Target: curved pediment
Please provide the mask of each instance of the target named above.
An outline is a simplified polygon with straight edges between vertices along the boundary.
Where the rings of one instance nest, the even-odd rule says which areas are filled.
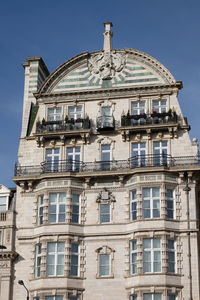
[[[142,52],[131,49],[126,49],[122,50],[113,50],[109,53],[102,51],[91,53],[84,53],[70,59],[54,71],[47,79],[38,93],[64,93],[70,91],[86,90],[125,87],[132,87],[169,84],[175,83],[175,80],[171,73],[161,64],[157,60]]]

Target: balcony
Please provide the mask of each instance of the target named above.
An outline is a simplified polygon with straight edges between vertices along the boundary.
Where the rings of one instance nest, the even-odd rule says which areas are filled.
[[[19,176],[24,178],[29,177],[37,177],[38,175],[54,173],[52,174],[56,174],[69,172],[75,174],[84,173],[84,177],[88,173],[98,173],[104,177],[108,172],[121,173],[129,174],[126,171],[135,169],[156,168],[163,167],[187,170],[196,166],[198,170],[200,167],[200,155],[198,156],[173,157],[170,155],[162,154],[164,155],[147,155],[135,156],[125,160],[101,161],[90,162],[86,162],[63,160],[55,162],[54,164],[46,161],[37,166],[22,166],[16,163],[15,170],[15,177],[20,179]]]
[[[37,122],[36,127],[36,131],[35,135],[38,139],[39,144],[43,140],[50,138],[59,138],[63,139],[66,136],[80,136],[84,139],[85,143],[89,137],[89,135],[91,127],[91,123],[89,118],[85,118],[85,119],[80,118],[80,119],[59,120],[57,121],[47,121],[43,120],[42,122]]]
[[[98,132],[107,131],[113,131],[115,128],[115,120],[113,116],[101,116],[97,118],[97,130]]]
[[[136,133],[137,132],[142,132],[146,131],[149,134],[154,131],[169,131],[169,133],[176,136],[178,127],[180,127],[188,130],[191,128],[190,127],[187,122],[187,119],[180,116],[175,112],[165,112],[161,113],[155,112],[151,114],[147,114],[145,113],[138,115],[123,115],[121,118],[121,126],[120,130],[123,132],[124,130],[128,135],[132,132]],[[126,141],[126,136],[125,139]]]

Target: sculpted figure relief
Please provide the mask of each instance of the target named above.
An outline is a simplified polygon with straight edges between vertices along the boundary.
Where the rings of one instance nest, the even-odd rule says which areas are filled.
[[[104,80],[113,78],[116,72],[120,72],[123,68],[125,65],[126,59],[125,52],[124,54],[120,53],[108,52],[103,52],[105,53],[101,53],[94,55],[89,59],[88,63],[88,67],[91,73],[98,74],[99,74],[100,78]]]

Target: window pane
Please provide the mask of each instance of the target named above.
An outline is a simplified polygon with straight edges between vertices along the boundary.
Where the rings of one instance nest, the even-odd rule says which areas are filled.
[[[153,247],[156,248],[160,248],[160,238],[154,238],[153,241]]]
[[[110,145],[102,145],[101,148],[103,151],[108,150],[110,150]]]
[[[143,197],[145,197],[149,198],[150,196],[150,189],[148,188],[143,188]]]
[[[151,248],[151,239],[144,239],[143,241],[144,249],[147,248]]]

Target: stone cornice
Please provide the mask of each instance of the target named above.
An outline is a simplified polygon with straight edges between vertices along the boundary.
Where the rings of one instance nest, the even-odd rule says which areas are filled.
[[[171,90],[178,90],[182,88],[183,86],[181,81],[177,81],[176,83],[170,84],[159,85],[145,86],[132,87],[114,88],[101,89],[91,90],[79,90],[69,91],[65,93],[33,93],[37,100],[38,99],[45,99],[49,98],[54,99],[58,97],[70,97],[70,96],[74,97],[78,96],[80,97],[85,95],[89,96],[90,94],[92,97],[100,95],[101,97],[104,93],[108,98],[109,94],[112,96],[117,95],[123,93],[129,94],[127,93],[134,93],[138,95],[151,92],[160,93],[162,93],[162,91],[170,93],[174,91]]]

